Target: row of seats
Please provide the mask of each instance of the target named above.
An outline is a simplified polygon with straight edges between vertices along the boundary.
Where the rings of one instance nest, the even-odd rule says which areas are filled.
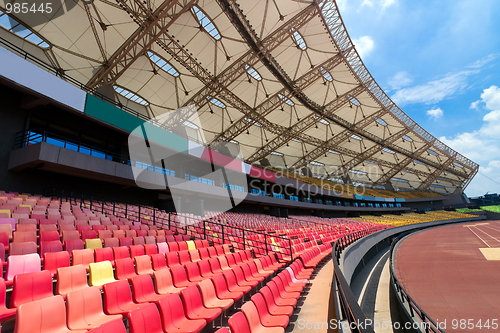
[[[104,308],[99,299],[98,287],[88,287],[85,277],[78,279],[76,273],[66,280],[73,281],[78,280],[83,281],[79,289],[73,288],[66,294],[67,324],[68,329],[80,329],[79,320],[87,322],[86,328],[91,328],[112,320],[114,314],[128,315],[131,332],[146,332],[138,329],[150,320],[134,322],[134,311],[140,308],[136,305],[154,302],[159,308],[161,312],[166,310],[162,308],[163,303],[173,305],[166,312],[169,316],[161,316],[163,332],[196,332],[213,320],[251,289],[247,283],[243,289],[244,281],[251,276],[267,276],[283,265],[276,262],[273,266],[271,257],[256,259],[248,258],[245,253],[237,254],[242,258],[246,257],[246,262],[241,261],[240,265],[197,282],[193,282],[186,279],[183,283],[176,282],[176,273],[166,268],[153,272],[154,284],[149,274],[137,275],[129,279],[132,286],[132,295],[127,280],[122,280],[110,282],[103,285]],[[21,280],[25,281],[25,286],[15,285],[14,290],[20,290],[22,295],[31,302],[20,304],[16,301],[20,298],[17,293],[13,293],[14,305],[19,307],[16,322],[16,332],[28,330],[17,330],[26,326],[21,322],[27,307],[35,313],[40,312],[40,307],[45,308],[44,302],[55,302],[51,291],[47,288],[35,288],[29,282],[33,283],[34,279],[29,273],[16,276],[16,283]],[[80,265],[59,269],[59,281],[64,276],[63,269],[80,269],[80,277],[85,276],[84,266]],[[30,274],[38,274],[37,281],[44,279],[47,285],[51,282],[49,272],[44,271]],[[158,313],[156,307],[149,306],[139,317]],[[38,307],[26,306],[33,303],[32,298],[39,302]],[[27,290],[31,290],[32,294],[26,298]],[[77,303],[81,313],[75,313]],[[184,270],[184,266],[177,266],[179,271]],[[45,290],[45,295],[40,295],[40,290]],[[238,275],[233,269],[240,269]],[[247,268],[247,276],[242,272]],[[65,317],[60,315],[61,309],[59,309],[59,318]],[[62,319],[59,326],[64,327]],[[32,328],[36,323],[27,325]]]

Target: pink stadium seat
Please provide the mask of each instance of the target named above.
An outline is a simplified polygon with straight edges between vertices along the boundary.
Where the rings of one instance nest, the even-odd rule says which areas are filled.
[[[133,243],[132,238],[124,237],[123,238],[119,238],[119,244],[120,246],[124,246],[129,247],[133,245]]]
[[[8,286],[12,285],[14,278],[17,274],[29,273],[41,271],[41,263],[39,255],[36,252],[31,254],[19,255],[10,255],[7,259],[7,266],[5,274],[6,285]]]
[[[105,238],[104,237],[103,242],[104,247],[108,247],[111,248],[115,247],[119,247],[119,239],[115,238]]]

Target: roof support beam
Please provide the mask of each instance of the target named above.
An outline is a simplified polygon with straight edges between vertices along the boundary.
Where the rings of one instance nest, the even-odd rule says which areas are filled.
[[[382,185],[389,181],[396,175],[403,170],[411,163],[413,162],[414,158],[415,157],[406,157],[401,163],[397,164],[390,170],[383,175],[375,182],[374,183],[375,185],[379,184]],[[414,155],[417,156],[421,154],[431,147],[432,145],[431,143],[427,143],[424,145],[416,151],[415,151]]]
[[[186,1],[182,5],[179,0],[166,0],[152,13],[139,1],[132,1],[118,0],[118,2],[124,10],[128,11],[133,17],[135,22],[139,24],[138,28],[114,53],[104,65],[100,67],[96,74],[88,81],[87,86],[94,88],[103,83],[114,84],[123,73],[141,56],[142,57],[159,36],[163,35],[166,31],[196,0]],[[173,10],[173,15],[169,13]]]
[[[421,183],[417,189],[418,190],[424,190],[428,189],[431,184],[440,177],[440,176],[449,165],[455,161],[454,157],[449,157],[442,166],[441,168],[437,169],[433,172]]]
[[[221,133],[214,138],[209,146],[216,148],[224,142],[234,139],[253,125],[253,122],[249,122],[246,118],[259,122],[263,119],[280,105],[284,103],[280,95],[286,98],[291,98],[295,91],[299,91],[308,87],[324,74],[322,74],[320,68],[325,68],[326,70],[330,70],[340,64],[342,59],[340,54],[329,59],[321,64],[316,66],[297,80],[294,86],[294,90],[290,91],[285,87],[262,103],[255,109],[248,106],[238,110],[244,112],[244,116],[239,119],[222,133]]]
[[[104,49],[100,40],[95,24],[94,19],[90,11],[90,6],[92,5],[94,8],[96,11],[95,6],[84,1],[84,8],[86,12],[91,27],[97,44],[104,62],[108,61],[107,60],[107,57]]]

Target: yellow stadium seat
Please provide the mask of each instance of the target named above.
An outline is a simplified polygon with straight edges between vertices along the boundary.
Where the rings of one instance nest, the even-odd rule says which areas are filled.
[[[101,286],[107,283],[115,282],[116,280],[113,273],[113,269],[110,261],[101,261],[103,262],[91,263],[89,265],[89,282],[90,286]]]

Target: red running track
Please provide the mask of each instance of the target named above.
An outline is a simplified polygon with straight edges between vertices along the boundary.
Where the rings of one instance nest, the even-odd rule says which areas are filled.
[[[417,233],[404,240],[397,249],[395,260],[396,276],[408,293],[422,309],[434,320],[442,323],[444,331],[449,332],[500,332],[500,260],[486,260],[479,248],[500,248],[500,221],[487,221],[489,222],[470,223],[441,227]],[[479,327],[479,319],[481,326],[489,319],[490,328]],[[464,319],[469,322],[465,326],[460,327]],[[492,319],[495,319],[498,326],[495,330]],[[443,326],[446,319],[446,330]]]

